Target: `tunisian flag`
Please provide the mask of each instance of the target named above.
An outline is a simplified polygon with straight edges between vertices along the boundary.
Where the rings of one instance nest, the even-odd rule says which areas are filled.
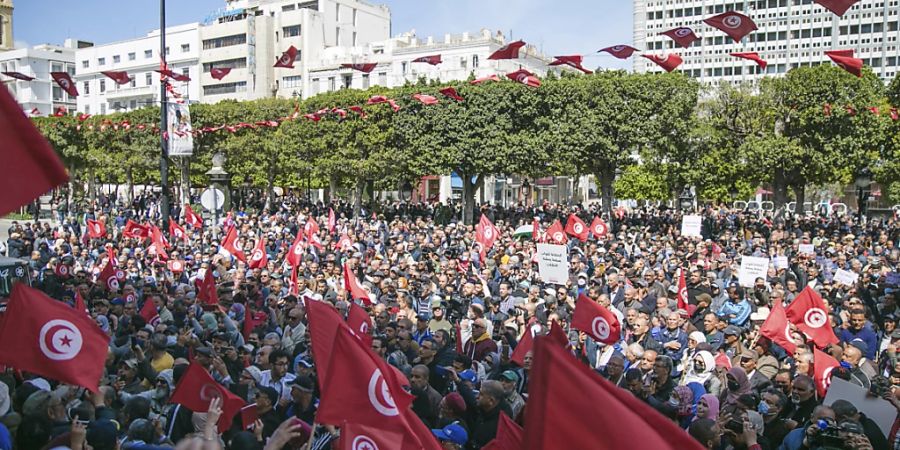
[[[268,260],[268,256],[265,250],[265,242],[263,238],[259,238],[256,246],[251,254],[250,259],[247,266],[251,269],[263,269],[267,266]]]
[[[126,223],[122,233],[123,237],[130,238],[135,238],[143,240],[150,236],[150,228],[147,226],[139,224],[129,219]]]
[[[598,342],[602,342],[609,345],[615,344],[620,338],[621,334],[621,325],[616,316],[607,309],[582,293],[578,297],[572,319],[572,327],[586,333]]]
[[[591,224],[590,228],[592,233],[596,239],[603,239],[607,234],[609,230],[608,226],[599,216],[595,216]]]
[[[189,204],[185,204],[184,211],[184,216],[185,222],[189,225],[194,228],[198,228],[202,227],[203,223],[202,218],[193,211]]]
[[[204,278],[201,282],[198,288],[197,299],[204,305],[218,305],[219,301],[217,293],[216,284],[212,267],[208,267],[205,272]]]
[[[707,24],[722,31],[732,38],[735,42],[739,42],[748,34],[753,31],[759,29],[750,17],[734,11],[730,11],[702,20]]]
[[[797,346],[791,335],[790,326],[781,300],[774,302],[771,312],[766,320],[760,329],[760,334],[768,338],[783,348],[791,355],[795,353]]]
[[[813,0],[814,2],[819,4],[835,14],[839,16],[843,16],[850,7],[859,2],[859,0]]]
[[[345,263],[343,268],[344,286],[347,291],[353,300],[362,300],[367,305],[371,305],[372,301],[367,291],[364,290],[355,276],[350,269],[349,265]]]
[[[432,65],[437,65],[442,63],[442,58],[440,54],[434,55],[419,57],[411,61],[414,63],[426,63]]]
[[[535,354],[529,382],[529,404],[525,413],[524,444],[523,449],[530,450],[597,449],[595,450],[633,448],[638,438],[641,448],[660,450],[702,450],[702,446],[674,423],[628,392],[615,386],[579,362],[567,352],[542,338],[538,338],[535,343]],[[568,380],[562,384],[554,380]]]
[[[806,287],[785,310],[787,319],[793,323],[814,341],[818,347],[824,348],[830,344],[835,344],[839,342],[830,325],[829,316],[823,299],[814,291],[810,287]]]
[[[87,219],[87,233],[90,238],[100,238],[106,235],[106,229],[105,224],[101,221]]]
[[[211,77],[217,80],[221,80],[225,77],[231,72],[232,68],[211,68],[210,71]]]
[[[576,238],[582,242],[586,242],[590,234],[590,231],[584,221],[574,214],[570,214],[568,218],[565,230],[567,234]]]
[[[341,65],[342,68],[348,68],[359,71],[365,73],[369,73],[373,71],[377,67],[377,63],[346,63]]]
[[[604,48],[597,52],[606,52],[619,59],[626,59],[632,56],[632,55],[637,49],[631,46],[627,45],[617,45]]]
[[[217,423],[218,430],[221,434],[229,429],[236,414],[245,406],[245,402],[239,397],[231,392],[215,381],[209,373],[199,363],[191,363],[173,392],[169,402],[180,404],[194,412],[207,412],[211,400],[217,397],[221,399],[222,414]]]
[[[482,213],[479,223],[476,227],[476,241],[483,245],[486,250],[492,248],[492,247],[498,236],[498,230],[486,215]]]
[[[180,239],[187,243],[188,240],[188,236],[183,227],[180,226],[175,220],[170,217],[169,220],[169,232],[172,237],[176,239]]]
[[[364,342],[367,346],[371,345],[372,340],[372,336],[370,332],[371,324],[371,320],[367,312],[360,306],[354,302],[351,301],[346,322],[348,326],[355,336]]]
[[[153,301],[147,298],[144,303],[144,304],[140,311],[140,314],[147,324],[149,324],[155,328],[158,324],[160,320],[158,309]]]
[[[518,344],[510,357],[510,359],[521,367],[524,365],[524,358],[527,353],[532,350],[535,337],[541,334],[543,327],[533,318],[526,326],[526,330]]]
[[[568,241],[568,239],[559,220],[555,220],[547,230],[547,236],[549,240],[557,244],[566,244]]]
[[[527,44],[524,41],[520,40],[519,41],[515,41],[505,45],[494,52],[488,57],[488,60],[515,59],[519,57],[519,50]]]
[[[747,59],[753,61],[762,69],[766,69],[768,62],[761,58],[758,53],[754,52],[738,52],[734,53],[730,53],[730,55],[738,58]]]
[[[398,432],[390,432],[386,431],[379,426],[368,426],[356,423],[345,423],[340,427],[339,450],[354,450],[403,448],[404,438],[403,434]]]
[[[57,154],[22,111],[22,108],[10,94],[8,89],[0,89],[0,139],[3,143],[4,169],[4,176],[0,177],[0,212],[1,217],[30,202],[40,195],[65,182],[70,179]]]
[[[117,84],[122,85],[130,83],[132,79],[127,72],[123,71],[102,71],[101,73],[116,82]]]
[[[858,77],[862,77],[862,69],[864,64],[862,59],[834,54],[828,54],[829,57],[840,67],[850,73]]]
[[[298,50],[294,46],[290,46],[281,56],[277,61],[273,67],[280,68],[294,68],[293,64],[297,56]]]
[[[824,398],[831,383],[833,369],[840,366],[840,363],[830,355],[821,351],[817,348],[814,348],[814,379],[818,395],[822,398]]]
[[[642,54],[641,56],[652,61],[661,67],[668,72],[671,72],[681,65],[683,61],[679,55],[675,54],[656,55],[648,54]]]
[[[120,286],[120,281],[125,279],[125,275],[124,271],[115,268],[112,260],[110,260],[101,271],[98,276],[98,280],[103,284],[111,291],[117,291]]]
[[[335,230],[336,224],[336,216],[334,210],[331,208],[329,208],[328,221],[327,223],[328,227],[329,234],[333,234]]]
[[[505,414],[500,414],[500,419],[495,438],[488,443],[482,450],[518,450],[522,448],[523,437],[524,431],[521,427]]]
[[[102,375],[108,350],[109,338],[84,311],[71,308],[67,304],[52,299],[41,292],[22,283],[15,283],[0,328],[0,363],[66,383],[84,387],[93,392],[97,392],[99,381]]]
[[[79,94],[76,87],[74,82],[71,77],[67,72],[49,72],[54,81],[65,91],[72,97],[77,97]]]
[[[242,249],[237,246],[238,242],[237,233],[236,227],[231,227],[229,231],[221,245],[226,251],[236,258],[246,263],[247,262],[246,257]]]
[[[689,303],[688,300],[688,292],[686,284],[685,273],[684,268],[679,268],[677,290],[677,309],[687,309]]]
[[[699,39],[699,38],[690,27],[679,27],[659,33],[669,37],[679,46],[685,48],[690,47],[693,42]]]
[[[303,232],[298,230],[297,236],[292,244],[289,248],[286,257],[286,261],[293,267],[297,267],[300,263],[304,252],[304,248],[305,236]]]

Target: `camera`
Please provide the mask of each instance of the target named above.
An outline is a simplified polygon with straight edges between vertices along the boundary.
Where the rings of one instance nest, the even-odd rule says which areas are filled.
[[[832,418],[825,418],[819,420],[816,424],[819,432],[809,435],[810,448],[833,449],[845,449],[846,434],[863,434],[864,432],[862,428],[858,423],[850,421],[844,421],[838,424]]]

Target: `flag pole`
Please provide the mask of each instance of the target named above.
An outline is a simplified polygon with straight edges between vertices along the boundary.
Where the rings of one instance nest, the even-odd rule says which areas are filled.
[[[305,446],[306,450],[311,450],[314,440],[315,436],[316,428],[317,425],[315,419],[312,424],[310,435],[309,439]]]
[[[160,144],[161,148],[160,161],[160,178],[161,192],[160,203],[161,217],[164,224],[168,223],[169,213],[168,172],[168,166],[167,123],[167,99],[166,84],[161,77],[160,88],[161,111],[160,114]],[[166,57],[166,0],[160,0],[160,55],[164,61]]]

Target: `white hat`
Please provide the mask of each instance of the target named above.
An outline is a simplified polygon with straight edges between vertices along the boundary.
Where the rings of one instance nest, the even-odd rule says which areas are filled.
[[[770,309],[767,307],[759,307],[757,312],[750,314],[750,321],[765,321],[768,317],[770,313]]]

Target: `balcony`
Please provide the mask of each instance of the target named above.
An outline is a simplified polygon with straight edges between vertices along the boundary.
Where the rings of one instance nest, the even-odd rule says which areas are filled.
[[[107,90],[106,92],[98,94],[104,96],[110,100],[136,97],[151,96],[159,93],[159,86],[154,86],[150,86],[122,87],[116,90]]]

